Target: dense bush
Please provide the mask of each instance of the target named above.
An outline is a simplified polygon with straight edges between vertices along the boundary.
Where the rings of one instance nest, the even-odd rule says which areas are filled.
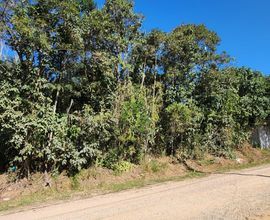
[[[139,163],[149,154],[166,154],[183,159],[197,157],[206,152],[216,155],[230,156],[233,149],[241,147],[242,143],[249,140],[251,130],[256,126],[266,122],[270,112],[270,79],[261,73],[247,68],[230,67],[230,57],[225,53],[219,54],[216,50],[220,40],[216,33],[207,29],[204,25],[181,25],[168,34],[155,30],[147,34],[141,32],[142,17],[134,12],[133,2],[129,0],[107,0],[103,8],[97,8],[94,2],[74,0],[66,1],[52,0],[38,1],[29,1],[17,2],[1,1],[0,6],[1,21],[0,26],[1,39],[15,56],[0,59],[0,163],[2,170],[7,170],[9,166],[16,167],[21,175],[29,175],[35,171],[50,172],[68,171],[71,175],[92,165],[101,165],[121,172],[129,169],[132,163]]]

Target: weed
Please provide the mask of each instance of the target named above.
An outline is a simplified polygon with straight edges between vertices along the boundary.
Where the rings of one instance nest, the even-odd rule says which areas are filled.
[[[113,169],[115,173],[115,174],[119,174],[130,171],[133,167],[133,164],[127,161],[121,161],[117,163],[113,166]]]
[[[150,172],[157,173],[163,171],[167,168],[168,164],[167,163],[163,163],[156,160],[151,160],[151,161],[147,163],[144,165],[144,169],[146,172]]]

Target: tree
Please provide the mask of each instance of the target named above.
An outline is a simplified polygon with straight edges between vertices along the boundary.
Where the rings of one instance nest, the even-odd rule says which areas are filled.
[[[134,2],[130,0],[107,0],[102,8],[97,8],[93,0],[44,0],[28,1],[14,0],[10,1],[2,0],[0,4],[0,40],[14,53],[18,56],[18,61],[12,58],[4,59],[0,54],[0,152],[1,166],[16,166],[23,176],[28,176],[33,172],[40,171],[45,173],[66,171],[73,174],[96,163],[111,168],[117,164],[126,162],[139,163],[148,154],[160,155],[164,152],[175,157],[194,158],[198,152],[207,152],[217,155],[228,156],[232,150],[248,140],[250,131],[258,125],[266,124],[269,119],[270,93],[269,77],[247,68],[237,68],[223,65],[229,63],[230,57],[223,53],[219,54],[217,50],[220,40],[217,34],[202,25],[189,24],[179,26],[167,34],[156,29],[144,34],[141,30],[143,16],[134,12]]]
[[[175,102],[187,102],[187,99],[191,98],[197,80],[202,72],[212,68],[217,68],[217,66],[227,61],[224,57],[226,55],[218,55],[215,51],[220,40],[216,33],[210,31],[203,25],[181,25],[175,29],[169,34],[165,43],[163,60],[164,72],[164,78],[166,93],[166,99],[168,104]]]

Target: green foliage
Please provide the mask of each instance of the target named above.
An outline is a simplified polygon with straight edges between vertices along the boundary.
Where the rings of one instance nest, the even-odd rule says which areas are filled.
[[[144,164],[144,167],[145,171],[150,172],[157,173],[163,171],[167,168],[167,164],[165,163],[160,162],[156,160],[150,160],[150,161]]]
[[[150,151],[149,146],[154,144],[156,132],[157,132],[158,111],[159,107],[156,103],[156,99],[154,101],[147,90],[147,89],[134,86],[130,82],[121,86],[120,86],[118,91],[119,97],[116,101],[115,117],[117,120],[117,131],[118,135],[117,140],[119,150],[119,154],[122,159],[129,160],[133,162],[139,162],[146,153]]]
[[[222,71],[211,71],[205,74],[203,74],[197,87],[196,98],[204,113],[204,119],[202,123],[202,130],[205,134],[204,141],[204,146],[212,152],[223,155],[232,150],[230,148],[239,147],[244,142],[249,140],[251,128],[265,121],[269,112],[269,96],[267,96],[266,87],[266,78],[259,73],[243,68],[239,69],[233,68],[229,68]],[[254,88],[250,88],[252,84]]]
[[[115,165],[114,163],[113,170],[114,170],[116,174],[120,174],[124,172],[130,171],[133,167],[133,164],[127,161],[121,161],[117,162]]]
[[[188,24],[179,26],[169,33],[154,30],[146,34],[141,32],[142,16],[134,12],[134,2],[130,0],[107,0],[102,8],[98,8],[92,0],[72,0],[68,1],[52,0],[23,1],[14,1],[12,5],[5,1],[0,3],[0,37],[17,56],[0,62],[0,170],[8,170],[8,166],[16,167],[19,175],[26,176],[36,171],[47,172],[56,172],[66,171],[70,174],[75,174],[82,169],[98,164],[122,173],[131,168],[131,163],[139,163],[149,154],[159,155],[165,152],[180,159],[199,158],[206,152],[216,155],[229,157],[233,156],[233,150],[240,147],[244,141],[249,141],[250,133],[256,126],[266,124],[269,119],[270,107],[270,78],[250,69],[230,67],[230,57],[223,53],[216,53],[220,40],[216,33],[201,25]],[[152,161],[151,172],[158,172],[161,168],[158,163]]]
[[[166,116],[165,114],[164,119],[165,130],[164,134],[167,145],[167,152],[173,156],[178,149],[185,150],[185,148],[192,150],[196,148],[199,143],[198,135],[202,116],[199,110],[195,106],[191,104],[189,105],[175,102],[167,107],[165,110]]]

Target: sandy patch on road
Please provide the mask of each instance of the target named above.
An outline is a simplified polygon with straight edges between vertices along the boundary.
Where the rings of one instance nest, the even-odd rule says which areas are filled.
[[[270,220],[270,210],[267,211],[263,213],[265,214],[260,214],[255,216],[255,217],[248,219],[251,220]]]

